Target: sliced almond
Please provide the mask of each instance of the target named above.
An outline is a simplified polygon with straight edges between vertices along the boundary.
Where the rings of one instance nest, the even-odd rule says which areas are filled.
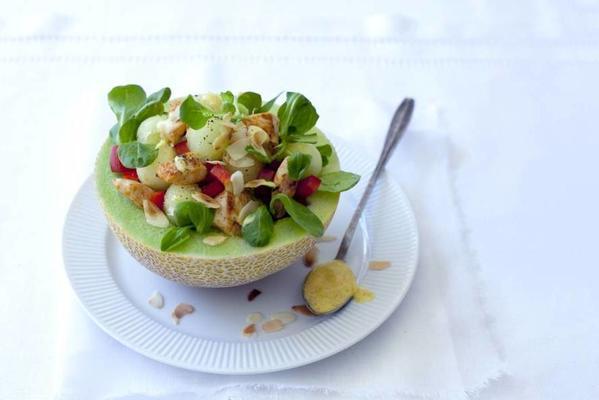
[[[220,208],[220,204],[213,198],[201,192],[196,192],[198,193],[193,193],[191,197],[195,200],[201,203],[208,208],[210,208],[215,209]]]
[[[246,137],[247,137],[247,128],[246,126],[242,124],[237,124],[239,125],[236,125],[231,134],[231,142],[235,142]]]
[[[176,306],[174,310],[172,311],[171,316],[174,322],[174,323],[178,325],[181,319],[182,318],[186,315],[193,313],[195,310],[193,306],[189,304],[181,303]]]
[[[228,236],[220,235],[211,235],[203,238],[202,242],[207,245],[212,246],[217,246],[225,242],[228,238]]]
[[[250,145],[250,142],[248,138],[243,138],[229,145],[226,150],[232,160],[236,161],[241,159],[247,156],[246,147]]]
[[[296,316],[292,312],[286,311],[280,311],[282,312],[273,313],[271,316],[271,320],[279,320],[285,325],[286,325],[295,321],[296,320]]]
[[[317,237],[317,242],[331,242],[337,240],[337,238],[336,236],[328,235],[324,235],[318,238]]]
[[[247,168],[251,167],[255,165],[255,160],[251,157],[247,156],[237,160],[229,159],[229,164],[234,167],[242,169],[243,168]]]
[[[257,126],[252,125],[248,127],[248,137],[252,146],[256,148],[263,148],[264,144],[269,141],[269,136],[267,132],[263,129]]]
[[[239,196],[242,191],[243,191],[244,187],[244,179],[243,175],[241,171],[235,171],[231,176],[230,178],[232,186],[232,192],[234,196]]]
[[[388,268],[391,266],[391,262],[389,261],[371,261],[369,264],[369,269],[374,270],[383,270]]]
[[[308,250],[305,254],[303,258],[303,262],[306,267],[311,267],[316,263],[318,254],[318,250],[315,246]]]
[[[170,224],[169,220],[161,209],[154,203],[145,199],[143,201],[143,206],[145,218],[147,223],[153,226],[161,228],[167,228]]]
[[[162,309],[164,305],[164,299],[162,295],[157,291],[154,291],[150,298],[148,299],[148,303],[153,307],[158,309]]]
[[[215,139],[212,145],[213,149],[217,151],[221,151],[223,150],[229,145],[231,137],[231,130],[227,130],[224,132]]]
[[[259,312],[253,312],[255,313],[250,313],[246,318],[246,322],[253,324],[260,322],[263,318],[263,314]]]
[[[244,187],[247,188],[255,188],[260,186],[264,186],[272,188],[274,188],[277,186],[273,181],[269,181],[264,179],[255,179],[249,181],[245,183]]]
[[[293,311],[299,314],[307,316],[314,316],[315,314],[311,312],[309,308],[305,305],[295,305],[291,307]]]
[[[284,326],[283,322],[280,320],[276,319],[272,319],[262,324],[262,328],[266,333],[270,333],[282,330]]]
[[[246,217],[257,209],[261,204],[260,202],[255,200],[251,200],[243,206],[244,207],[240,210],[238,215],[236,219],[239,224],[242,224]]]
[[[253,323],[252,323],[248,325],[242,330],[242,334],[247,337],[249,337],[253,336],[256,332],[256,325]]]

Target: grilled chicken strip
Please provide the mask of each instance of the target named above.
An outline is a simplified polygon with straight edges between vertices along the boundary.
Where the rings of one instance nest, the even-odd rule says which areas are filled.
[[[239,235],[241,232],[241,227],[238,221],[239,212],[251,199],[251,198],[247,191],[241,192],[239,196],[235,196],[229,191],[225,190],[214,199],[219,203],[220,207],[215,210],[213,225],[229,235]]]
[[[157,176],[166,182],[172,184],[193,184],[201,181],[207,176],[207,170],[201,159],[192,152],[190,152],[176,156],[173,160],[160,164],[157,169]]]
[[[152,189],[141,183],[133,180],[120,178],[113,179],[113,184],[118,191],[126,197],[130,199],[136,205],[141,208],[143,208],[143,200],[149,200],[155,192]]]
[[[278,117],[268,111],[263,113],[255,114],[247,116],[242,119],[243,124],[247,127],[252,126],[257,126],[261,128],[268,133],[270,142],[273,145],[277,145],[279,142],[279,122]]]

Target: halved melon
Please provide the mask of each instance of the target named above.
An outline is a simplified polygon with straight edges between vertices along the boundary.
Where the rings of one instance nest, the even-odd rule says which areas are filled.
[[[111,180],[118,176],[110,171],[109,160],[111,143],[108,139],[102,147],[98,155],[95,173],[98,195],[111,229],[131,255],[147,268],[165,278],[191,286],[206,287],[225,287],[241,285],[261,279],[286,267],[309,250],[315,244],[315,239],[288,217],[275,222],[274,234],[269,244],[264,247],[252,247],[240,237],[229,237],[223,244],[213,247],[203,243],[202,238],[210,233],[203,235],[193,232],[193,238],[171,252],[160,251],[160,241],[166,229],[156,228],[146,222],[143,211],[115,190]],[[339,193],[318,192],[311,196],[309,208],[317,215],[326,227],[334,215],[339,199]],[[332,172],[339,170],[339,162],[335,152],[322,173]],[[319,130],[315,129],[318,135],[318,145],[330,143]]]

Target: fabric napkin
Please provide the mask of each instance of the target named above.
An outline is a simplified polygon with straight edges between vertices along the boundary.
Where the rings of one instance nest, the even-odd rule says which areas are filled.
[[[389,165],[384,179],[397,179],[405,189],[416,213],[420,234],[420,262],[413,285],[404,301],[386,323],[364,340],[344,352],[314,364],[292,370],[269,374],[248,376],[222,376],[193,372],[167,366],[145,358],[126,348],[109,337],[89,320],[73,299],[71,324],[68,328],[67,349],[63,362],[64,369],[58,399],[202,399],[255,398],[274,399],[284,394],[285,398],[303,398],[307,395],[326,398],[421,398],[464,399],[485,387],[489,382],[502,374],[502,364],[488,328],[476,272],[476,259],[468,241],[468,235],[458,197],[453,184],[458,160],[448,136],[436,130],[413,130],[409,131]],[[415,120],[415,127],[427,127],[426,108]]]

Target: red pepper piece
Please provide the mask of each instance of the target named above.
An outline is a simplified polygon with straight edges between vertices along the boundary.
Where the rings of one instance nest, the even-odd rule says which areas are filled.
[[[210,175],[211,175],[217,179],[224,185],[225,185],[229,182],[231,175],[231,173],[223,166],[219,164],[215,164],[210,170]]]
[[[184,154],[190,152],[188,145],[186,140],[184,140],[174,146],[174,149],[177,155],[178,155]]]
[[[248,301],[253,301],[256,297],[262,293],[260,290],[256,289],[251,289],[253,290],[249,292],[247,296]]]
[[[151,201],[162,210],[164,211],[164,202],[165,192],[161,191],[157,192],[155,192],[150,198]]]
[[[311,175],[301,180],[297,183],[295,196],[305,199],[315,193],[319,187],[321,182],[320,179],[315,176]]]
[[[138,179],[137,171],[134,169],[128,169],[127,171],[123,172],[122,177],[126,179],[138,181],[139,183],[139,177]]]
[[[212,181],[204,185],[201,189],[204,194],[213,198],[220,194],[220,193],[224,191],[225,188],[223,184],[219,181],[215,179],[215,180]]]
[[[113,145],[110,153],[109,160],[111,171],[117,173],[124,173],[131,170],[123,165],[120,160],[118,156],[118,147],[117,145]]]
[[[263,168],[260,172],[258,176],[258,179],[264,179],[270,181],[272,181],[273,180],[275,175],[275,171],[269,168]]]

